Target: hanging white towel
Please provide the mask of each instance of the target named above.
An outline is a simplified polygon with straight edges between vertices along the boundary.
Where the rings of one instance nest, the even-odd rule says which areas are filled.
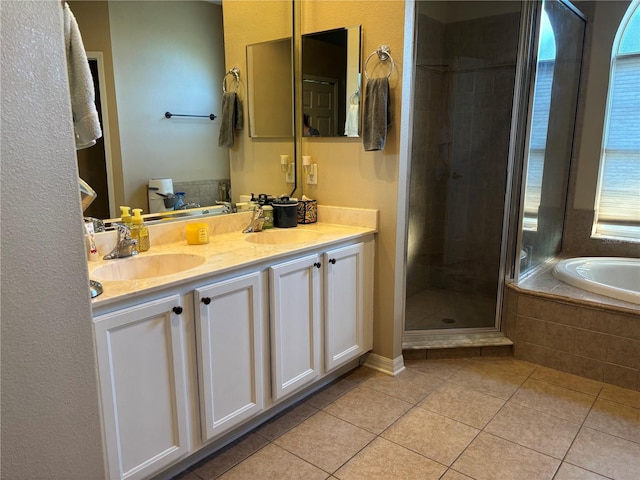
[[[345,125],[345,130],[344,134],[348,137],[359,137],[359,115],[360,107],[359,102],[355,104],[348,104]]]
[[[71,102],[76,143],[76,149],[81,149],[89,147],[95,144],[97,139],[102,136],[98,113],[95,104],[95,94],[93,80],[78,24],[68,5],[64,3],[64,31]]]

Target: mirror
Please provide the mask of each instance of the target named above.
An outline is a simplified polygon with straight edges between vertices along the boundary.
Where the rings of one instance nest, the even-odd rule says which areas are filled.
[[[361,25],[302,35],[302,85],[303,137],[358,137],[360,133],[361,42],[361,41]]]
[[[292,51],[293,47],[291,38],[283,39],[247,45],[247,92],[249,119],[249,136],[256,138],[289,138],[294,136],[293,113],[293,74]]]
[[[230,2],[225,8],[225,20],[246,24],[257,20],[258,13],[262,22],[259,27],[225,32],[223,26],[223,6],[221,1],[68,1],[78,23],[88,55],[96,59],[99,84],[96,93],[101,103],[98,109],[103,115],[104,146],[78,151],[79,157],[89,155],[88,159],[80,160],[90,171],[80,175],[99,193],[91,208],[102,203],[101,211],[84,213],[101,219],[119,217],[119,205],[142,208],[147,214],[149,201],[147,185],[152,178],[172,178],[174,192],[185,191],[184,202],[208,206],[229,195],[230,177],[230,152],[244,156],[250,154],[245,146],[248,124],[246,117],[243,131],[236,130],[236,144],[232,150],[218,146],[223,77],[230,68],[238,66],[240,70],[239,98],[246,103],[247,85],[246,44],[291,35],[291,7],[289,2]],[[204,115],[205,117],[164,117],[167,111],[176,114]],[[272,16],[267,23],[263,21],[265,8]],[[93,170],[103,170],[98,180],[92,174]],[[212,121],[207,116],[212,113],[218,117]]]

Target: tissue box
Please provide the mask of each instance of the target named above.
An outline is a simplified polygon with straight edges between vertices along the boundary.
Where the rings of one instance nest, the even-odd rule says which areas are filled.
[[[317,200],[299,200],[297,207],[297,224],[308,224],[317,222]]]

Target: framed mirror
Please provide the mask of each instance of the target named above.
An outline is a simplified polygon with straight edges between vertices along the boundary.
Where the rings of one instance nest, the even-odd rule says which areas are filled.
[[[360,117],[361,57],[361,25],[360,25],[302,35],[302,93],[303,137],[358,137],[360,133]]]
[[[253,138],[290,138],[294,136],[293,114],[294,110],[293,91],[293,50],[292,37],[248,45],[246,50],[247,62],[247,93],[249,120],[249,135]]]

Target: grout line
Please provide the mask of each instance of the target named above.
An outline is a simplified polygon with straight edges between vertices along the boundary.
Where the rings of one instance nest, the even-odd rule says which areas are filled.
[[[588,418],[602,392],[604,384],[601,381],[601,388],[595,396],[554,383],[544,381],[530,378],[540,368],[549,368],[545,367],[537,366],[530,372],[526,375],[516,375],[508,370],[485,361],[485,364],[489,365],[503,372],[512,375],[525,377],[524,379],[507,399],[501,398],[490,394],[464,385],[460,385],[452,380],[456,373],[463,369],[464,365],[460,367],[450,376],[446,379],[438,378],[441,382],[437,387],[415,402],[410,402],[385,392],[364,384],[370,377],[366,378],[360,382],[351,381],[354,386],[341,393],[330,402],[320,408],[311,405],[307,405],[317,411],[289,428],[272,440],[266,438],[255,431],[260,427],[257,427],[249,433],[254,433],[267,441],[267,443],[250,454],[232,465],[214,478],[217,478],[251,457],[266,447],[271,444],[284,450],[305,462],[328,474],[327,479],[332,478],[337,471],[352,460],[375,441],[379,439],[390,442],[398,446],[445,467],[445,470],[440,478],[446,474],[452,467],[458,459],[462,456],[481,433],[494,436],[502,440],[545,456],[559,462],[553,477],[554,479],[557,475],[561,467],[565,462],[587,471],[591,471],[579,465],[575,465],[566,461],[567,456],[574,444],[579,434],[585,428],[592,428],[585,425]],[[573,438],[561,460],[557,458],[537,450],[517,443],[486,431],[485,429],[513,398],[517,393],[529,379],[538,381],[574,392],[580,393],[593,398],[591,404],[587,413],[579,425],[578,431]],[[371,440],[347,459],[333,472],[329,472],[281,446],[275,443],[276,440],[317,414],[320,411],[366,432],[374,436]],[[454,460],[449,465],[445,465],[424,454],[404,445],[399,444],[387,438],[383,437],[383,434],[395,425],[402,419],[416,408],[428,411],[477,430],[476,434],[473,438]],[[351,422],[323,410],[354,389],[361,385],[365,388],[373,390],[395,401],[400,401],[410,404],[411,407],[390,424],[377,434]],[[504,402],[502,405],[489,419],[482,428],[479,428],[421,406],[418,405],[446,385],[456,385],[469,390],[496,398]],[[285,411],[282,416],[313,397],[313,395]],[[593,428],[593,430],[603,433],[635,443],[634,441]],[[546,414],[573,424],[578,426],[578,424],[569,420],[547,413]],[[525,405],[514,404],[527,409],[535,411],[540,411]],[[200,479],[205,480],[189,468],[188,470]],[[427,374],[414,369],[414,371],[427,377]],[[348,375],[347,373],[344,377],[340,377],[333,385]],[[326,388],[314,394],[314,396],[326,390]],[[603,399],[618,404],[615,400]],[[624,404],[620,404],[629,408],[635,408]],[[221,452],[216,452],[211,456],[215,456]],[[479,375],[484,376],[483,372],[479,372]],[[235,448],[235,445],[229,448]],[[331,388],[331,384],[327,388]]]

